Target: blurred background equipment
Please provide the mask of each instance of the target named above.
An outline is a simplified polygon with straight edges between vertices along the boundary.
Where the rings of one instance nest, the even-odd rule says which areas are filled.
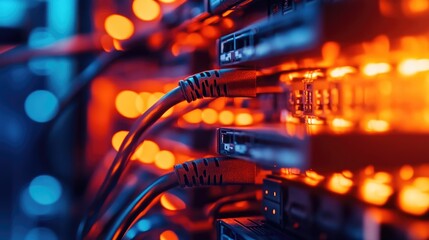
[[[429,137],[429,0],[53,0],[0,0],[0,166],[1,172],[0,239],[22,240],[99,239],[107,238],[176,240],[193,239],[241,240],[248,239],[429,239],[429,161],[426,154]],[[170,176],[163,186],[158,186],[161,176]]]

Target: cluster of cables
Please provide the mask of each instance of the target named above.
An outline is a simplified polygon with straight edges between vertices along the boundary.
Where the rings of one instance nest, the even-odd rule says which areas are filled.
[[[169,92],[138,118],[125,138],[120,147],[104,180],[89,209],[82,220],[78,232],[78,239],[89,239],[88,234],[100,216],[100,212],[105,202],[118,183],[139,143],[143,141],[147,134],[148,129],[170,108],[183,101],[192,102],[198,99],[225,97],[254,97],[265,90],[260,83],[257,71],[249,69],[222,69],[220,70],[210,70],[193,75],[179,82],[179,86]],[[165,191],[177,186],[188,187],[194,187],[216,185],[231,185],[254,184],[257,169],[255,164],[235,159],[221,158],[210,158],[197,160],[175,166],[174,171],[161,177],[143,191],[114,221],[113,227],[101,238],[106,239],[122,239],[128,230],[138,218],[145,214],[155,197]]]

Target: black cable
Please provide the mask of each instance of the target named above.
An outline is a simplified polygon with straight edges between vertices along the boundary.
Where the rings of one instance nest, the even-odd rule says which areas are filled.
[[[125,235],[128,229],[133,225],[135,221],[143,216],[148,210],[153,200],[160,194],[176,186],[187,187],[193,187],[229,185],[255,184],[256,174],[257,169],[255,164],[241,160],[222,157],[216,157],[214,158],[205,158],[192,161],[181,164],[175,165],[175,171],[165,175],[152,184],[135,199],[122,213],[118,219],[115,219],[115,224],[109,229],[107,235],[102,239],[122,239]]]
[[[91,206],[90,207],[88,212],[84,217],[79,227],[78,234],[78,239],[83,239],[90,229],[97,219],[104,202],[108,197],[110,193],[116,185],[130,158],[130,157],[137,147],[137,143],[140,136],[158,119],[171,107],[184,100],[183,99],[180,88],[175,88],[164,96],[144,113],[143,115],[139,117],[132,127],[128,134],[122,143],[117,155],[113,161],[111,166]]]
[[[116,185],[122,173],[126,167],[133,153],[138,146],[139,139],[152,124],[157,120],[171,107],[184,100],[190,102],[207,97],[211,98],[224,97],[255,97],[257,92],[256,81],[257,79],[255,70],[247,69],[224,69],[220,70],[210,70],[193,75],[183,80],[179,81],[179,86],[168,93],[151,107],[140,117],[137,120],[122,143],[109,171],[88,212],[83,218],[78,230],[78,239],[82,239],[88,233],[98,217],[105,200]]]

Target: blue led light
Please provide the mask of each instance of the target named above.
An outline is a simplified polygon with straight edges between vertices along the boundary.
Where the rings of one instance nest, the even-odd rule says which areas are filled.
[[[152,226],[151,222],[149,220],[145,219],[141,219],[137,224],[137,227],[139,231],[144,232],[149,231]]]
[[[131,229],[127,231],[126,236],[128,239],[134,239],[136,237],[137,233],[137,231],[135,229]]]
[[[23,20],[25,15],[26,9],[26,5],[25,1],[19,0],[1,0],[0,3],[0,26],[5,27],[12,27],[19,26]]]
[[[58,240],[58,238],[56,234],[50,229],[48,228],[40,227],[38,228],[34,228],[30,230],[27,234],[25,238],[25,240]]]
[[[39,27],[32,30],[29,36],[28,45],[33,48],[40,48],[45,47],[55,42],[56,40],[55,36],[54,36],[50,30],[46,28]]]
[[[32,180],[29,187],[29,193],[33,200],[38,203],[42,205],[49,205],[53,204],[58,201],[61,196],[62,190],[61,186],[57,179],[51,176],[47,175],[40,175]]]
[[[25,111],[28,116],[33,120],[37,122],[46,122],[52,119],[56,114],[58,110],[59,104],[58,100],[51,92],[44,90],[36,90],[30,94],[27,98],[25,102]]]

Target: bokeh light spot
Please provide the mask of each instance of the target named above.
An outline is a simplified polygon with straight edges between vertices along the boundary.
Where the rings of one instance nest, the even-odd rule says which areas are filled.
[[[37,122],[47,122],[51,120],[55,116],[57,112],[59,107],[59,103],[57,98],[50,92],[45,90],[37,90],[28,95],[25,101],[25,111],[29,118]]]
[[[112,143],[113,148],[117,151],[118,151],[123,141],[127,135],[128,133],[128,131],[118,131],[113,135],[111,143]]]
[[[186,205],[184,201],[177,196],[173,194],[169,193],[166,193],[162,195],[160,199],[160,202],[163,207],[168,210],[173,211],[181,210],[186,208]]]
[[[144,232],[149,231],[152,226],[151,221],[147,219],[141,219],[137,224],[137,229],[138,227],[139,231]]]
[[[112,37],[119,40],[124,40],[128,39],[133,35],[134,31],[134,26],[132,22],[127,18],[123,16],[115,14],[113,14],[106,18],[105,23],[105,29],[108,34]]]
[[[160,240],[179,240],[178,236],[177,235],[177,234],[170,230],[167,230],[163,232],[160,235]]]
[[[231,111],[227,110],[223,110],[225,111],[220,112],[219,116],[219,120],[221,124],[227,125],[231,125],[234,121],[234,115]]]
[[[217,122],[218,116],[217,111],[213,110],[215,109],[207,108],[202,111],[202,118],[203,122],[209,124],[213,124]]]
[[[58,201],[62,193],[62,189],[61,185],[57,179],[51,176],[47,175],[40,175],[32,180],[29,186],[29,193],[33,200],[38,203],[42,205],[49,205],[53,204]]]
[[[169,151],[165,150],[162,150],[157,153],[155,157],[155,165],[161,169],[170,169],[174,166],[175,162],[175,157],[173,153]]]
[[[115,103],[117,111],[123,116],[129,118],[135,118],[139,116],[141,111],[140,112],[138,108],[143,105],[142,99],[138,94],[134,92],[129,90],[126,90],[119,93],[116,98]]]
[[[37,227],[39,228],[35,228],[31,229],[27,234],[26,233],[25,240],[57,240],[58,238],[57,236],[51,229],[42,227]]]
[[[156,2],[152,0],[134,0],[132,7],[134,14],[140,19],[144,21],[150,21],[154,20],[158,17],[160,16],[161,10],[159,3]]]
[[[202,111],[200,109],[196,109],[184,115],[183,116],[184,120],[190,123],[195,123],[193,124],[200,123],[202,120]]]
[[[156,155],[159,151],[160,150],[158,145],[154,142],[147,140],[146,140],[137,148],[133,156],[133,159],[137,159],[142,162],[145,163],[152,163],[155,161],[155,157]]]
[[[235,121],[236,125],[244,126],[253,124],[253,118],[251,114],[247,113],[240,113],[236,115],[236,117]]]

